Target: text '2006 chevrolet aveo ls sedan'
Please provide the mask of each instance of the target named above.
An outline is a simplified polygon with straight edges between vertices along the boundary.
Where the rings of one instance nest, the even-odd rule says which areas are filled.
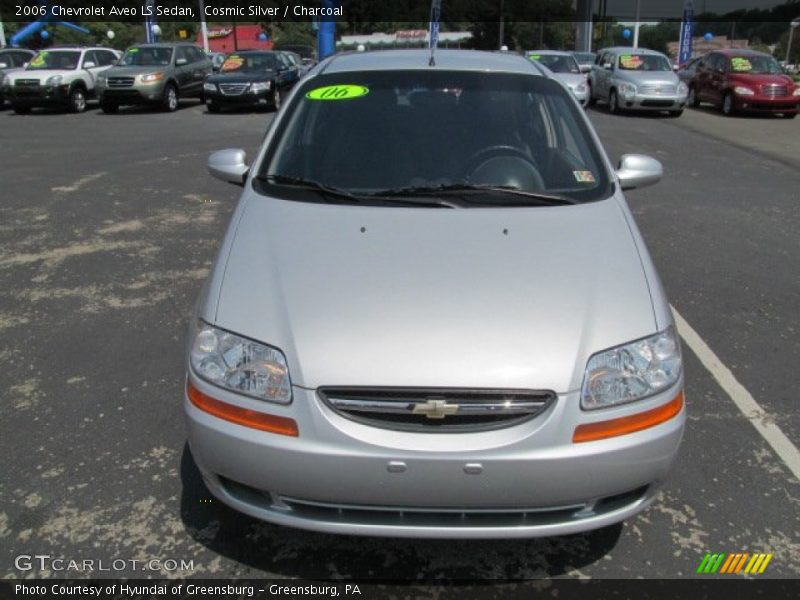
[[[237,510],[273,523],[327,532],[404,537],[528,537],[564,534],[603,527],[626,519],[649,505],[676,457],[685,422],[681,353],[667,299],[621,191],[658,181],[662,165],[643,155],[626,155],[614,171],[581,107],[546,70],[518,56],[470,51],[439,51],[432,66],[425,51],[389,51],[338,55],[319,64],[299,86],[272,123],[252,167],[241,150],[222,150],[208,159],[212,174],[245,187],[220,251],[198,301],[187,344],[186,410],[191,452],[212,494]]]

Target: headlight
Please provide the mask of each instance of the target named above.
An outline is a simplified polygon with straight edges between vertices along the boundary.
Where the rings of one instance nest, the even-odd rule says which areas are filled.
[[[688,87],[685,82],[680,82],[677,87],[677,92],[679,96],[689,95],[688,94]]]
[[[263,91],[268,91],[271,86],[271,82],[267,82],[255,83],[251,84],[251,93],[257,93]]]
[[[204,91],[212,92],[216,92],[216,86],[214,83],[210,83],[206,82],[203,86]]]
[[[796,87],[793,93],[793,96],[800,96],[800,86]]]
[[[291,382],[285,357],[280,350],[210,326],[201,322],[194,332],[190,353],[191,367],[198,376],[211,383],[232,391],[268,401],[287,404],[291,401]]]
[[[741,86],[735,86],[734,91],[736,94],[749,96],[753,96],[755,93],[753,90],[747,87]]]
[[[620,94],[627,98],[631,98],[635,96],[636,92],[636,88],[633,84],[627,83],[620,83],[618,87]]]
[[[671,326],[661,333],[595,354],[588,361],[582,387],[581,407],[585,410],[609,407],[642,399],[669,388],[679,380],[682,370],[680,346],[673,327]]]
[[[60,75],[53,75],[46,80],[45,85],[52,86],[56,86],[60,85],[63,79],[64,78]]]
[[[145,74],[140,77],[141,83],[153,83],[164,79],[165,75],[163,72],[157,72],[155,73]]]
[[[575,91],[578,93],[584,93],[587,91],[587,87],[585,82],[582,82],[575,87]]]

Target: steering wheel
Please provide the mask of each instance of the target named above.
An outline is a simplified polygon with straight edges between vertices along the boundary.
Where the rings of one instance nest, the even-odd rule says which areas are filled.
[[[496,145],[482,149],[471,156],[468,160],[463,176],[469,183],[513,187],[526,191],[537,191],[546,189],[545,183],[535,162],[519,148],[508,145]]]

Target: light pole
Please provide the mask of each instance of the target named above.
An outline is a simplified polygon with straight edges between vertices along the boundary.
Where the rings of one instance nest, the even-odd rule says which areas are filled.
[[[499,30],[498,35],[499,33],[499,41],[498,48],[501,50],[504,44],[503,40],[504,36],[504,22],[503,15],[504,5],[504,1],[500,0],[500,13]]]
[[[640,0],[637,0],[636,4],[635,21],[633,39],[633,48],[638,48],[639,42],[640,20]]]
[[[790,22],[790,28],[789,37],[787,45],[786,57],[785,62],[788,66],[794,30],[794,29],[800,26],[800,17]]]

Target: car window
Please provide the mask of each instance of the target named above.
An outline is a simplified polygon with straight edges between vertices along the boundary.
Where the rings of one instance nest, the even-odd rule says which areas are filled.
[[[96,50],[95,54],[97,58],[99,66],[106,66],[111,65],[115,63],[117,59],[115,55],[111,52],[107,50]]]
[[[175,57],[176,62],[181,59],[188,61],[186,62],[191,62],[190,58],[187,53],[187,49],[184,47],[177,47],[175,51],[176,52]]]
[[[750,55],[748,56],[735,56],[730,58],[730,71],[736,73],[759,74],[781,74],[782,71],[778,62],[772,56]]]
[[[532,53],[528,55],[530,59],[535,60],[548,68],[555,73],[569,73],[580,74],[580,69],[576,60],[572,55],[557,55]]]
[[[188,53],[190,62],[197,62],[202,61],[204,57],[202,51],[195,47],[191,46],[186,48]]]
[[[510,187],[529,192],[559,194],[581,202],[607,197],[611,186],[599,152],[585,124],[585,119],[567,91],[555,80],[526,75],[462,72],[393,71],[322,75],[300,87],[257,172],[261,180],[275,181],[275,176],[312,181],[357,193],[374,193],[389,189],[467,184]],[[284,194],[280,185],[269,187],[269,194]]]
[[[8,67],[13,67],[18,66],[18,62],[15,57],[12,53],[0,53],[0,64],[4,64]]]
[[[84,53],[83,59],[81,64],[82,68],[86,68],[86,64],[90,62],[97,66],[98,64],[98,60],[93,50],[89,50]]]
[[[43,50],[38,53],[30,62],[27,68],[29,70],[44,70],[48,69],[71,70],[77,69],[81,56],[81,51],[53,51]]]
[[[127,50],[119,62],[119,66],[166,66],[171,64],[173,52],[173,49],[168,47],[132,47]]]
[[[620,70],[629,71],[672,71],[672,68],[668,60],[664,56],[657,55],[626,53],[619,55],[617,65]]]

